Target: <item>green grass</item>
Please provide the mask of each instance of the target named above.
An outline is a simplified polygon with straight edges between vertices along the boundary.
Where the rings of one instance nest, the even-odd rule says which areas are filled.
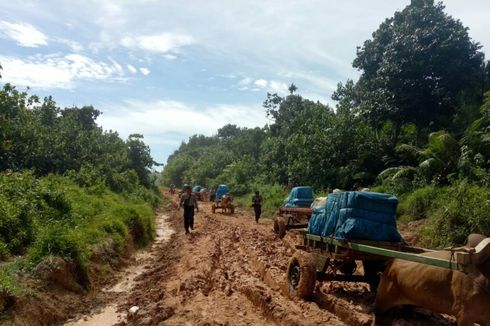
[[[402,197],[400,199],[397,212],[398,220],[402,222],[406,222],[426,218],[431,210],[437,198],[444,190],[431,185],[428,185]]]
[[[469,233],[477,233],[490,235],[490,219],[488,213],[490,210],[490,189],[472,184],[465,181],[459,181],[453,185],[445,188],[440,189],[434,204],[429,214],[427,222],[421,231],[426,245],[430,247],[441,247],[464,244]]]
[[[47,256],[55,255],[71,260],[81,269],[85,269],[89,261],[92,247],[110,237],[115,241],[121,251],[123,247],[130,234],[138,245],[145,246],[155,237],[154,215],[152,209],[155,203],[155,192],[141,191],[141,196],[136,193],[129,194],[112,192],[103,184],[87,187],[81,187],[66,177],[51,175],[38,179],[28,173],[0,174],[0,259],[6,260],[10,255],[24,254],[30,268],[34,267]]]
[[[262,204],[262,217],[271,218],[277,213],[278,209],[282,206],[285,199],[288,193],[284,190],[282,186],[275,184],[277,185],[254,185],[249,193],[243,196],[238,197],[235,199],[235,203],[251,210],[252,198],[256,190],[260,191],[260,193],[263,199]]]
[[[17,285],[12,276],[13,268],[14,264],[6,264],[1,266],[0,267],[0,296],[14,296],[20,292],[20,288],[19,285]]]
[[[426,223],[418,230],[421,234],[422,245],[429,248],[438,248],[464,244],[469,233],[478,233],[490,235],[490,219],[488,215],[490,208],[490,189],[475,185],[463,180],[446,187],[438,187],[430,185],[418,189],[401,197],[397,213],[399,222],[406,222],[426,218]]]

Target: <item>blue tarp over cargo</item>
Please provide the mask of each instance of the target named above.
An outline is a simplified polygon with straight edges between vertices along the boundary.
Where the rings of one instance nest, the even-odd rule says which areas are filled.
[[[225,194],[229,193],[229,191],[228,187],[224,184],[220,184],[216,189],[216,195],[215,200],[221,200],[221,199]]]
[[[286,199],[284,203],[284,207],[288,208],[309,207],[312,203],[314,199],[312,187],[308,186],[303,186],[301,187],[296,187],[292,188],[290,194]]]
[[[379,193],[351,191],[329,194],[325,206],[314,208],[308,224],[308,233],[322,236],[323,237],[333,237],[340,239],[382,241],[398,242],[402,241],[401,237],[397,230],[395,215],[398,202],[397,198],[391,195]]]

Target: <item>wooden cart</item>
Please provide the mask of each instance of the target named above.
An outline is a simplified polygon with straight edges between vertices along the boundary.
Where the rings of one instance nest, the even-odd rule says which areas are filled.
[[[277,216],[274,220],[274,232],[282,239],[285,235],[287,230],[296,229],[301,229],[306,228],[308,224],[308,220],[311,216],[312,212],[312,208],[280,208]]]
[[[480,256],[490,256],[490,237],[478,245],[475,251],[454,251],[451,260],[429,257],[420,254],[432,251],[431,250],[409,246],[405,243],[351,240],[341,240],[330,237],[322,237],[310,234],[304,229],[299,232],[303,243],[295,247],[300,250],[291,258],[287,272],[288,289],[291,296],[303,298],[310,296],[313,292],[316,281],[332,281],[365,282],[369,284],[372,290],[376,288],[379,281],[379,272],[383,270],[385,261],[393,258],[397,258],[420,263],[467,272],[476,267],[470,262]],[[359,265],[358,262],[362,262],[364,274],[354,273]]]
[[[216,200],[212,205],[211,209],[213,214],[216,213],[216,209],[221,209],[223,214],[224,213],[229,213],[234,214],[235,208],[234,204],[232,204],[233,198],[233,196],[232,196],[228,194],[222,196],[220,200]]]

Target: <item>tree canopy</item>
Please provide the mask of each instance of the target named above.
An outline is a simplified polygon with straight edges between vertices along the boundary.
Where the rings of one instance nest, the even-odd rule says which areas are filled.
[[[434,130],[451,128],[453,118],[462,102],[474,100],[475,95],[481,95],[480,89],[483,61],[483,55],[480,51],[481,46],[470,39],[467,28],[459,21],[446,14],[442,3],[434,4],[433,0],[412,0],[411,4],[400,12],[396,12],[393,17],[386,19],[372,35],[372,39],[365,41],[362,47],[358,48],[353,66],[363,72],[356,85],[358,97],[359,109],[373,125],[378,126],[388,120],[395,124],[395,143],[401,126],[408,123],[415,123],[418,127]]]

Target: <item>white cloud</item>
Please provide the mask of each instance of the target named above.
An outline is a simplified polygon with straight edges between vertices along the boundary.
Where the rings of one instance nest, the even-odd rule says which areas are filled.
[[[65,56],[54,55],[44,56],[39,55],[23,59],[0,56],[0,62],[2,62],[3,70],[2,74],[4,82],[10,82],[16,85],[44,88],[59,88],[68,89],[73,88],[75,81],[80,80],[120,80],[123,74],[122,67],[112,59],[110,64],[105,62],[96,61],[88,57],[78,54],[69,54]]]
[[[60,38],[55,40],[58,41],[58,42],[66,45],[74,52],[80,52],[84,50],[84,47],[78,42],[72,40]]]
[[[178,57],[176,55],[172,54],[167,54],[163,55],[164,58],[168,60],[174,60]]]
[[[264,88],[265,88],[269,85],[268,84],[267,80],[261,79],[257,79],[259,80],[255,80],[254,84],[259,87]]]
[[[288,92],[288,87],[286,83],[273,80],[271,82],[270,80],[269,86],[270,90],[271,90],[278,93],[283,94]]]
[[[337,83],[343,80],[336,80],[322,76],[322,74],[317,72],[313,72],[301,71],[298,70],[294,71],[285,71],[279,74],[284,77],[292,81],[298,80],[302,80],[302,81],[314,86],[318,89],[328,92],[334,91],[337,87]],[[301,85],[304,83],[295,83],[299,88],[301,94]],[[352,79],[355,79],[355,76],[351,76]],[[354,75],[357,77],[357,73]]]
[[[128,63],[127,67],[130,72],[134,74],[137,73],[137,69],[133,66],[129,64]]]
[[[111,129],[119,132],[123,137],[136,132],[144,134],[146,139],[158,139],[165,140],[167,134],[179,134],[185,138],[195,134],[213,135],[223,125],[230,123],[243,127],[250,127],[263,126],[268,122],[264,110],[260,105],[254,106],[227,104],[220,104],[199,108],[188,105],[182,102],[169,100],[152,101],[128,100],[123,105],[110,108],[98,120],[105,129]]]
[[[10,39],[16,41],[18,45],[25,47],[37,47],[41,45],[47,45],[47,36],[45,35],[33,26],[29,24],[23,23],[14,23],[1,20],[0,23],[0,38]]]
[[[249,85],[252,81],[252,79],[248,77],[246,77],[244,78],[239,81],[239,85],[241,86],[245,86]]]
[[[238,82],[239,89],[241,90],[264,91],[264,90],[274,92],[274,93],[285,94],[288,92],[288,85],[283,82],[275,80],[258,79],[254,80],[248,77],[245,77]]]
[[[190,35],[173,33],[160,33],[162,34],[150,35],[132,36],[128,36],[124,37],[121,41],[121,45],[130,48],[138,48],[142,50],[159,53],[166,54],[170,53],[168,52],[177,53],[181,47],[188,45],[194,44],[195,42],[194,38]],[[170,56],[166,59],[170,58],[174,59],[175,55],[170,54]]]
[[[142,67],[139,69],[142,74],[145,75],[145,76],[150,74],[150,70],[149,69],[145,67]]]

